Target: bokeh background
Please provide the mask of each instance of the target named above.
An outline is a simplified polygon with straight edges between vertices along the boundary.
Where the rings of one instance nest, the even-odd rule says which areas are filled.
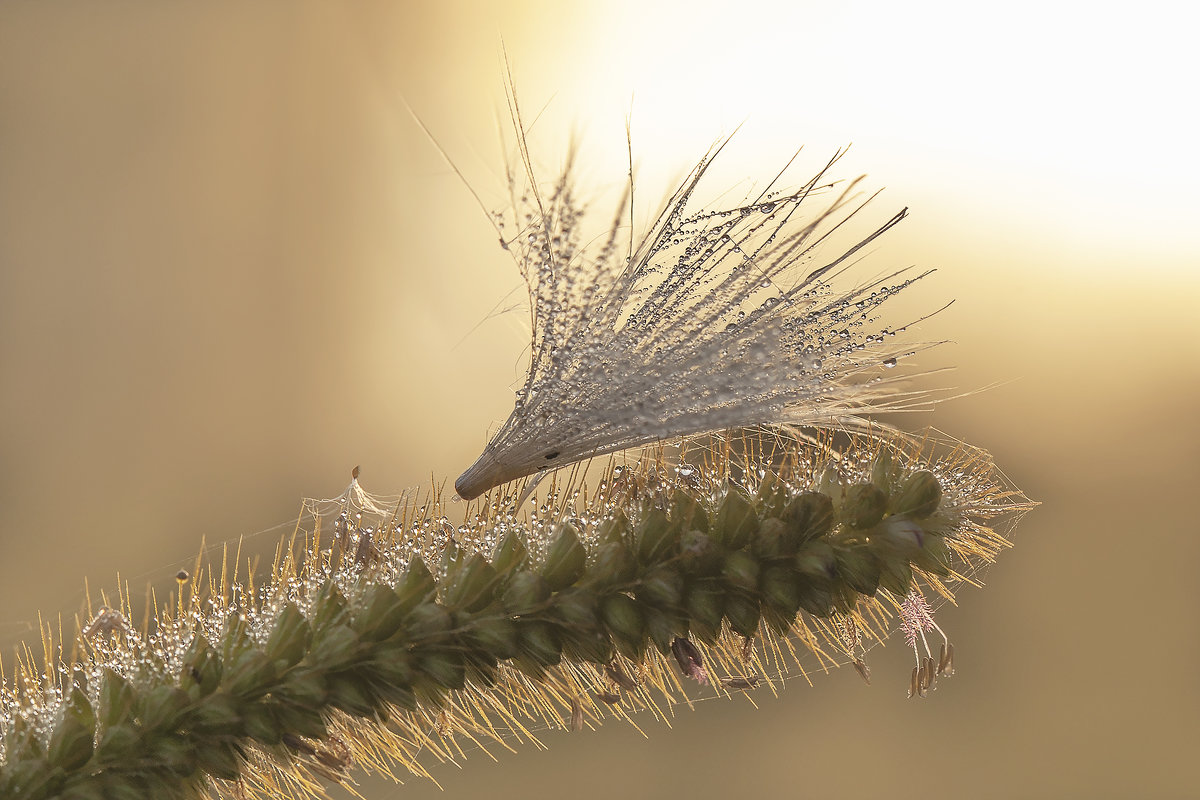
[[[1194,761],[1200,726],[1198,593],[1200,469],[1200,265],[1195,50],[1183,4],[665,3],[654,2],[318,3],[6,2],[0,8],[0,636],[5,662],[42,615],[77,614],[83,587],[166,585],[199,548],[293,519],[301,496],[338,494],[357,463],[367,486],[383,493],[458,475],[509,411],[527,335],[523,312],[492,313],[519,280],[477,204],[404,108],[413,107],[489,208],[504,206],[504,50],[532,130],[533,154],[549,175],[577,133],[585,179],[605,190],[624,181],[625,119],[631,119],[643,214],[716,138],[745,122],[714,178],[741,189],[770,175],[804,143],[799,176],[851,141],[840,175],[870,172],[881,220],[904,204],[914,213],[880,248],[875,264],[938,266],[921,290],[930,305],[958,299],[922,332],[955,340],[929,357],[931,365],[956,364],[950,384],[980,391],[942,406],[923,420],[990,451],[1016,483],[1042,504],[1016,532],[1017,547],[941,618],[958,644],[960,673],[924,702],[906,700],[907,655],[896,646],[875,654],[873,687],[846,671],[791,685],[779,700],[706,704],[664,725],[547,736],[548,750],[478,757],[435,771],[446,792],[416,778],[404,786],[363,778],[365,797],[672,796],[1167,798],[1200,796]],[[248,540],[269,551],[273,533]]]

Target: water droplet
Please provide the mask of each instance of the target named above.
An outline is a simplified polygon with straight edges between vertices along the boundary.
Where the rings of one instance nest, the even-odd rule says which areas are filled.
[[[894,368],[897,364],[897,359],[893,357],[886,359],[881,363],[887,368]]]

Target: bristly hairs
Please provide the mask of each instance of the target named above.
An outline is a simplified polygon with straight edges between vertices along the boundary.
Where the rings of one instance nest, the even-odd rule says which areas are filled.
[[[529,371],[510,415],[475,462],[454,484],[466,500],[502,483],[595,456],[684,435],[766,424],[860,431],[880,413],[924,408],[933,392],[900,386],[915,375],[895,368],[904,359],[938,342],[906,343],[896,336],[944,307],[902,326],[886,327],[878,317],[881,305],[934,270],[899,269],[861,283],[852,283],[847,273],[867,247],[907,216],[904,208],[863,238],[838,246],[835,235],[879,193],[858,199],[859,177],[841,189],[827,174],[846,151],[839,151],[813,177],[793,189],[778,188],[796,156],[755,196],[732,208],[694,210],[693,197],[704,175],[731,137],[718,140],[664,203],[645,235],[638,237],[633,226],[632,144],[629,130],[630,180],[605,233],[596,239],[584,238],[585,206],[574,187],[573,150],[555,181],[545,187],[537,180],[510,74],[508,106],[517,141],[519,168],[507,170],[511,202],[508,213],[489,216],[505,247],[512,255],[528,287],[532,337]]]

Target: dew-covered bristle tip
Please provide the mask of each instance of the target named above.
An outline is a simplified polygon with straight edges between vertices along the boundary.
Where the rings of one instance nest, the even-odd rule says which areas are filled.
[[[531,172],[511,178],[512,208],[496,215],[496,226],[527,282],[533,333],[528,374],[510,415],[476,462],[455,483],[459,495],[468,500],[499,484],[580,460],[678,436],[768,423],[850,428],[879,413],[924,407],[930,393],[897,385],[912,372],[895,368],[913,354],[936,343],[908,341],[900,334],[917,319],[883,321],[880,307],[929,272],[907,269],[868,270],[858,264],[876,240],[905,217],[903,210],[864,235],[848,234],[848,222],[872,199],[859,196],[856,180],[845,184],[827,177],[836,157],[817,174],[792,189],[780,189],[787,179],[782,174],[758,193],[731,207],[708,208],[693,200],[716,151],[693,168],[644,233],[636,236],[627,216],[628,193],[595,237],[569,167],[550,186],[540,185]]]
[[[437,762],[456,762],[477,749],[510,749],[548,729],[579,731],[617,717],[639,725],[637,715],[669,722],[676,704],[779,690],[785,681],[848,664],[866,681],[925,698],[954,670],[954,644],[935,618],[937,606],[1009,546],[1008,531],[1030,504],[977,448],[884,432],[799,439],[781,428],[697,439],[613,462],[589,483],[550,483],[527,502],[516,485],[492,492],[456,522],[440,494],[383,498],[367,492],[357,479],[336,499],[306,502],[294,535],[282,540],[269,576],[239,575],[235,551],[169,575],[148,623],[137,624],[128,589],[90,601],[73,637],[62,640],[62,625],[45,624],[39,653],[25,647],[0,686],[0,798],[42,799],[322,797],[329,783],[352,783],[358,771],[428,776]],[[896,629],[916,658],[912,675],[871,676],[867,651]]]

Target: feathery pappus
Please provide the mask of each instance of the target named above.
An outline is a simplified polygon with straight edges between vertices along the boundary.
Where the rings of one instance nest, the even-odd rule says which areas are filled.
[[[827,176],[843,150],[798,188],[782,189],[786,168],[753,196],[729,208],[702,208],[693,200],[707,170],[729,140],[720,140],[673,191],[645,233],[636,237],[632,223],[632,177],[604,235],[592,240],[582,233],[587,210],[574,183],[572,157],[554,182],[544,186],[536,179],[515,100],[510,99],[522,167],[508,172],[513,205],[495,224],[527,283],[533,332],[528,373],[511,413],[473,465],[454,484],[460,497],[469,500],[502,483],[592,457],[678,436],[766,424],[861,429],[869,415],[918,407],[929,392],[899,388],[902,371],[890,372],[900,360],[935,343],[909,344],[895,338],[907,326],[887,327],[878,318],[881,304],[932,272],[905,268],[855,284],[846,274],[868,246],[907,216],[906,208],[851,244],[838,244],[840,229],[874,198],[858,195],[861,178],[843,185]]]

